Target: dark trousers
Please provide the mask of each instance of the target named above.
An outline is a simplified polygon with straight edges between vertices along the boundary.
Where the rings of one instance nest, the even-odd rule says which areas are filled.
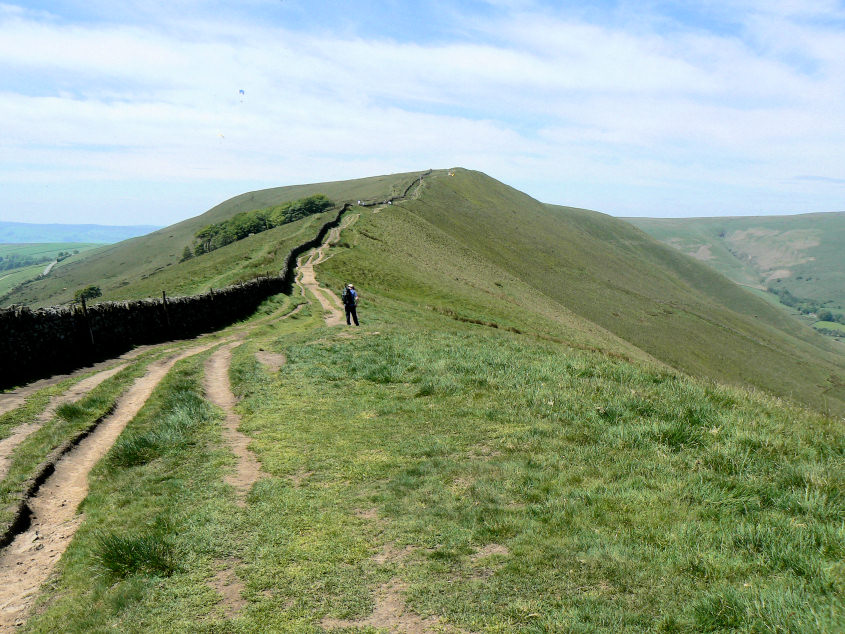
[[[347,305],[345,307],[347,325],[351,325],[350,318],[353,320],[355,325],[358,326],[359,324],[357,315],[356,306],[352,305],[353,306]]]

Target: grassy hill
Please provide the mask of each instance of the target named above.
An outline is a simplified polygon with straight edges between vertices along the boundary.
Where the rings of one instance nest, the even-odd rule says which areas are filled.
[[[49,261],[18,268],[4,270],[0,270],[0,298],[9,293],[18,285],[24,282],[35,278],[43,274],[50,261],[55,261],[61,251],[71,253],[69,257],[64,258],[51,269],[51,273],[56,272],[61,267],[84,258],[86,253],[103,245],[98,243],[59,242],[55,243],[0,243],[0,258],[7,258],[14,255],[32,258],[36,260],[45,259]]]
[[[242,505],[226,481],[235,458],[223,439],[223,414],[204,400],[203,370],[208,352],[178,364],[92,474],[81,526],[24,631],[271,631],[308,633],[394,631],[495,632],[836,632],[845,621],[842,459],[845,441],[841,422],[759,392],[683,375],[580,313],[603,311],[621,295],[629,301],[609,323],[619,330],[630,314],[643,329],[661,328],[675,342],[691,333],[656,309],[663,297],[688,302],[672,313],[709,308],[706,335],[751,350],[763,340],[737,329],[754,322],[740,311],[745,298],[727,294],[738,310],[714,303],[727,281],[620,222],[593,212],[547,207],[481,174],[458,170],[431,174],[416,199],[379,210],[352,209],[359,217],[318,270],[319,280],[333,287],[353,280],[361,291],[361,329],[326,328],[317,302],[284,321],[261,314],[235,354],[230,374],[243,430],[263,472]],[[69,413],[94,417],[130,378],[141,374],[148,357],[123,372]],[[810,330],[778,340],[783,347],[805,342],[809,355],[816,337]],[[255,355],[270,352],[287,356],[281,371],[270,371]],[[68,422],[55,421],[37,441],[58,437]],[[710,364],[707,350],[680,346],[694,360]],[[774,340],[780,312],[764,327]],[[289,312],[297,298],[285,299],[280,310]],[[638,268],[616,276],[613,265]]]
[[[845,313],[845,259],[841,247],[845,240],[845,212],[777,216],[670,219],[632,218],[628,221],[661,241],[707,264],[738,283],[756,289],[786,289],[795,297],[811,300],[837,314]],[[811,317],[804,317],[809,324],[817,320]]]
[[[661,244],[624,222],[596,212],[545,205],[480,173],[458,170],[432,173],[418,199],[364,219],[351,230],[358,241],[348,259],[339,255],[325,266],[342,283],[341,271],[388,296],[400,297],[463,317],[518,327],[534,322],[542,333],[558,336],[553,330],[587,332],[572,316],[580,319],[651,356],[685,372],[730,383],[755,386],[817,406],[843,412],[845,393],[842,386],[843,356],[832,348],[833,343],[696,261]],[[366,269],[359,261],[377,263]]]
[[[290,186],[245,193],[223,202],[205,213],[149,234],[104,247],[72,266],[63,267],[56,275],[30,284],[7,297],[4,304],[20,303],[35,307],[53,305],[70,301],[75,290],[91,284],[98,284],[102,290],[104,300],[159,296],[163,289],[171,295],[191,293],[243,280],[279,267],[290,246],[296,243],[317,224],[325,221],[322,215],[292,223],[232,244],[200,258],[180,263],[184,247],[192,243],[195,233],[207,225],[225,220],[240,212],[269,207],[322,192],[334,201],[382,199],[402,193],[415,174],[397,174],[340,182]]]
[[[724,382],[761,388],[823,409],[845,410],[844,358],[831,341],[803,326],[767,301],[744,290],[696,260],[662,244],[623,221],[587,210],[546,205],[480,173],[458,169],[430,173],[417,195],[398,208],[388,207],[378,214],[367,214],[351,233],[357,241],[350,257],[339,257],[325,268],[331,274],[341,262],[350,277],[383,293],[453,317],[489,323],[636,358],[653,358],[684,372]],[[278,188],[245,194],[225,202],[202,215],[142,237],[106,247],[44,279],[26,286],[7,300],[42,305],[70,300],[74,289],[93,283],[102,286],[103,300],[191,293],[277,270],[290,247],[313,234],[324,219],[322,214],[263,232],[183,263],[178,260],[198,229],[242,211],[270,206],[320,192],[337,201],[383,199],[402,192],[419,175],[410,173],[349,181]],[[333,281],[339,286],[346,278],[338,271]]]

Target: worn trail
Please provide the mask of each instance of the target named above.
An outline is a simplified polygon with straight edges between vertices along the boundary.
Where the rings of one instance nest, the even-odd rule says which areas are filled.
[[[94,370],[100,370],[107,369],[115,363],[116,359],[110,359],[75,371],[68,374],[55,375],[46,379],[42,379],[10,391],[0,393],[0,415],[12,410],[24,404],[26,399],[40,390],[57,384],[69,378],[86,374]],[[150,344],[136,348],[117,358],[121,360],[129,360],[135,358],[153,347]]]
[[[329,257],[328,252],[330,246],[338,242],[341,231],[355,222],[360,214],[354,214],[344,219],[340,226],[332,229],[321,246],[299,259],[298,263],[299,273],[298,284],[304,289],[308,289],[317,299],[324,311],[326,325],[331,326],[341,325],[345,322],[344,310],[338,297],[330,290],[319,285],[315,275],[314,266],[324,261]]]
[[[71,387],[64,393],[53,397],[43,412],[32,422],[24,424],[14,429],[10,435],[0,441],[0,481],[6,476],[10,467],[13,451],[33,433],[39,429],[54,416],[56,411],[60,405],[77,401],[103,382],[127,366],[125,364],[121,364],[112,368],[97,373],[84,379]]]
[[[228,475],[226,481],[234,487],[238,496],[238,504],[244,507],[246,495],[260,476],[261,466],[254,453],[247,448],[252,439],[238,430],[240,418],[235,411],[236,399],[230,388],[229,371],[233,349],[242,343],[234,342],[221,347],[206,361],[204,388],[208,399],[223,410],[226,416],[223,432],[224,439],[237,458],[235,473]]]
[[[154,362],[148,368],[145,374],[137,380],[118,401],[115,411],[74,449],[58,462],[54,472],[29,502],[32,510],[32,520],[29,530],[17,536],[15,540],[0,553],[0,631],[6,631],[23,622],[30,608],[36,592],[51,573],[82,521],[82,516],[76,514],[76,509],[88,493],[88,474],[96,463],[106,454],[125,427],[140,410],[155,388],[177,361],[209,349],[213,343],[188,349],[176,356]]]

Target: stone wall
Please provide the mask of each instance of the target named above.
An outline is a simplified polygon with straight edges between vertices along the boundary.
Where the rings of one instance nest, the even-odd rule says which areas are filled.
[[[349,204],[344,204],[334,219],[322,226],[315,238],[294,248],[288,255],[279,276],[261,277],[242,283],[192,296],[101,303],[85,308],[81,306],[55,307],[34,310],[24,307],[0,309],[0,390],[56,374],[69,372],[92,363],[117,356],[136,346],[192,337],[219,329],[250,316],[265,299],[279,293],[291,294],[294,283],[298,256],[320,245],[329,231],[338,225]]]

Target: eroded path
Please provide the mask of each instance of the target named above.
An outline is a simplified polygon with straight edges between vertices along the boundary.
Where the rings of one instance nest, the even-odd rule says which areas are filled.
[[[82,380],[70,388],[64,393],[53,397],[46,408],[33,422],[24,424],[14,429],[10,435],[0,441],[0,481],[7,475],[11,462],[11,456],[14,449],[52,418],[60,405],[77,401],[104,381],[125,368],[127,364],[121,364],[110,369],[101,371]]]
[[[107,369],[115,363],[117,359],[110,359],[88,367],[82,368],[71,373],[58,375],[36,381],[11,391],[0,393],[0,416],[22,405],[28,397],[40,390],[57,384],[69,378],[86,374],[94,370],[100,370]],[[130,360],[151,349],[155,345],[143,345],[135,348],[121,356],[117,360]]]
[[[32,520],[29,530],[17,536],[15,540],[0,553],[0,631],[6,631],[23,622],[30,608],[36,592],[49,575],[69,544],[83,518],[75,510],[88,493],[88,474],[96,463],[106,454],[125,427],[140,410],[158,384],[178,361],[206,350],[215,344],[210,343],[190,348],[177,355],[151,363],[145,374],[136,381],[118,401],[115,411],[75,448],[58,462],[54,472],[29,502],[32,512]]]
[[[320,286],[315,277],[314,266],[324,261],[329,257],[328,252],[331,246],[338,242],[341,231],[355,222],[360,214],[354,214],[344,219],[340,226],[332,229],[321,246],[299,259],[298,263],[299,273],[298,284],[309,291],[315,296],[322,307],[326,325],[331,326],[342,325],[345,321],[345,314],[340,300],[335,293],[328,289]]]
[[[245,506],[245,499],[252,486],[260,477],[261,466],[254,453],[247,448],[252,439],[238,430],[240,418],[235,411],[236,400],[230,386],[229,373],[233,349],[242,343],[234,342],[223,346],[211,355],[205,365],[205,375],[204,388],[208,399],[223,410],[226,416],[223,432],[224,439],[237,458],[235,473],[228,475],[226,481],[236,489],[238,506]]]

